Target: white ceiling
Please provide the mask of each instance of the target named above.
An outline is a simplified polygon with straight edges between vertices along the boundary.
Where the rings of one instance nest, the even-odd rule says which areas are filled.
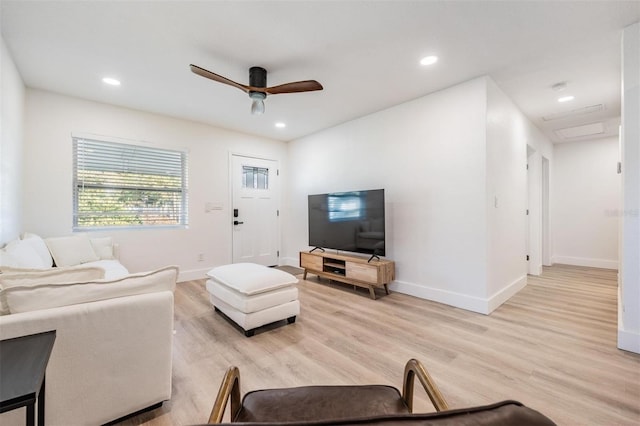
[[[617,135],[620,115],[620,29],[640,20],[640,1],[630,1],[352,1],[30,1],[0,0],[2,35],[27,86],[106,103],[178,117],[279,140],[291,140],[430,93],[482,75],[490,75],[528,117],[555,142]],[[264,116],[251,116],[249,97],[238,89],[208,80],[189,72],[190,62],[247,85],[249,67],[256,65],[267,68],[269,86],[313,78],[323,84],[324,91],[268,96]],[[584,134],[564,128],[603,122],[604,134],[566,139],[558,135]],[[541,118],[600,104],[603,110],[547,121]],[[439,55],[438,64],[422,68],[417,61],[429,54]],[[123,82],[119,88],[102,84],[103,76],[115,76]],[[556,97],[567,94],[575,95],[574,101],[559,104]],[[551,85],[566,80],[567,90],[554,92]],[[286,122],[286,129],[274,128],[275,121]]]

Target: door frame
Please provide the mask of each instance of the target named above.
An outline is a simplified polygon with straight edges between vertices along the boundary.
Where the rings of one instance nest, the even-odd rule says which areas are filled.
[[[228,182],[229,188],[228,203],[229,207],[227,216],[228,220],[228,226],[230,242],[229,250],[230,258],[230,263],[233,263],[234,259],[233,212],[234,193],[233,168],[233,157],[242,157],[259,160],[273,161],[276,165],[277,171],[277,175],[279,178],[280,160],[263,156],[259,156],[236,151],[229,151],[228,158]],[[276,250],[280,253],[282,238],[280,214],[277,221],[277,229]],[[276,201],[277,211],[282,212],[281,203],[281,192],[280,185],[277,186]],[[277,260],[280,265],[280,255]]]
[[[549,231],[550,227],[549,208],[549,160],[536,149],[527,144],[527,204],[528,208],[526,241],[527,251],[529,258],[527,265],[527,274],[532,275],[542,275],[542,266],[551,265]]]

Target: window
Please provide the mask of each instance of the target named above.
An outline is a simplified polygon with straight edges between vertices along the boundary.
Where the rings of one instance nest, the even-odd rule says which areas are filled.
[[[269,170],[268,168],[264,168],[249,166],[243,166],[243,175],[242,182],[243,188],[258,189],[268,189],[268,174]]]
[[[73,194],[74,209],[73,214],[74,229],[165,226],[184,226],[188,225],[187,214],[187,156],[185,152],[79,138],[73,138],[74,171]]]

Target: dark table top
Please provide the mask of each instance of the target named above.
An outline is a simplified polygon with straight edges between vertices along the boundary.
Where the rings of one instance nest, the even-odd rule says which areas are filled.
[[[34,400],[39,392],[45,373],[46,368],[56,336],[56,330],[4,340],[0,341],[0,412],[8,410],[25,404],[25,401]]]

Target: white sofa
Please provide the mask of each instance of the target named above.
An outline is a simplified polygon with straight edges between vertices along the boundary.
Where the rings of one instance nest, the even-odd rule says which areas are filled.
[[[65,268],[81,265],[85,267],[97,266],[105,270],[104,278],[109,280],[127,275],[129,271],[118,261],[117,245],[113,243],[112,238],[108,237],[91,238],[85,234],[79,234],[71,236],[48,238],[44,239],[34,233],[24,233],[22,237],[6,244],[4,248],[0,249],[0,271],[5,272],[41,270],[48,270],[54,267]]]
[[[0,316],[0,340],[56,329],[56,339],[46,372],[46,425],[92,425],[106,423],[170,399],[171,391],[173,320],[173,294],[179,268],[171,266],[154,271],[135,274],[122,273],[123,268],[116,259],[94,259],[80,264],[53,268],[36,268],[23,262],[26,255],[22,254],[21,263],[7,265],[7,260],[17,260],[16,251],[4,248],[0,254],[0,302],[6,314]],[[0,424],[22,424],[24,420],[24,409],[0,414]],[[105,273],[100,265],[111,266],[111,278],[104,279]],[[68,261],[58,254],[62,264]]]

